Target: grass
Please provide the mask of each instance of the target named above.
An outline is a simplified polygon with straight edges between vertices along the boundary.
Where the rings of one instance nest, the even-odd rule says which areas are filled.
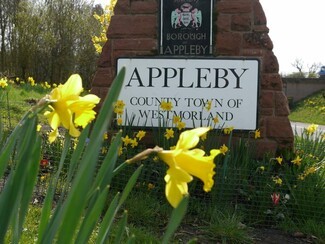
[[[325,125],[325,90],[316,93],[294,104],[290,114],[289,117],[290,120],[295,122],[312,123],[321,125]]]

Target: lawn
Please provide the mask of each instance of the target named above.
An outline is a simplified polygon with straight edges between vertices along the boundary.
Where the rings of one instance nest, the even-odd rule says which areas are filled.
[[[295,122],[312,123],[321,125],[325,125],[325,90],[318,92],[315,94],[300,101],[293,105],[291,109],[291,113],[289,116],[290,120]]]

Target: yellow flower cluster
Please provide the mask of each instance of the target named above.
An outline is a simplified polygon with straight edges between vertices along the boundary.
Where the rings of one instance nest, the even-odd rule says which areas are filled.
[[[178,116],[173,116],[173,124],[179,129],[177,130],[181,130],[185,128],[186,127],[186,123],[181,121],[181,118]]]
[[[114,13],[113,11],[116,4],[117,0],[111,0],[109,5],[106,5],[104,8],[104,13],[101,15],[99,15],[95,13],[93,16],[100,24],[101,26],[101,31],[99,35],[97,36],[92,36],[92,41],[94,46],[97,53],[101,53],[102,52],[102,48],[106,41],[107,41],[107,37],[106,33],[109,25],[111,21],[111,17],[115,14]]]
[[[1,78],[0,81],[0,87],[3,89],[7,87],[8,85],[8,80],[5,76],[4,78]]]
[[[28,77],[27,82],[28,80],[28,84],[29,82],[31,86],[35,86],[36,84],[36,83],[33,77],[29,76],[31,77]]]
[[[125,137],[122,137],[123,145],[125,147],[127,147],[129,144],[132,148],[136,148],[134,147],[138,146],[138,142],[141,141],[146,134],[146,132],[142,130],[138,131],[134,138],[130,138],[127,134]]]
[[[227,127],[229,128],[224,128],[223,130],[224,134],[230,134],[234,129],[234,127]]]
[[[306,129],[307,134],[311,135],[315,133],[318,127],[318,125],[314,124],[310,124],[312,125],[309,125]]]
[[[114,113],[117,115],[116,120],[117,121],[117,125],[122,125],[123,122],[122,117],[122,116],[124,112],[125,104],[123,100],[117,100],[117,101],[114,106]]]

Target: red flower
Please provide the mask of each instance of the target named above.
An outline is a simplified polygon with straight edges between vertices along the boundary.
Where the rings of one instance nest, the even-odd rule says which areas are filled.
[[[280,204],[279,203],[280,198],[280,194],[275,193],[274,192],[271,196],[273,204],[276,205]]]
[[[40,162],[40,166],[43,167],[45,167],[49,165],[49,161],[46,159],[42,159]]]

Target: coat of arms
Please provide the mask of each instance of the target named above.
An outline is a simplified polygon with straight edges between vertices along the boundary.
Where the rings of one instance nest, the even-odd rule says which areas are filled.
[[[171,12],[171,24],[172,28],[176,29],[182,27],[182,26],[195,28],[198,29],[202,24],[202,12],[196,8],[195,8],[189,3],[184,3],[178,8]]]

